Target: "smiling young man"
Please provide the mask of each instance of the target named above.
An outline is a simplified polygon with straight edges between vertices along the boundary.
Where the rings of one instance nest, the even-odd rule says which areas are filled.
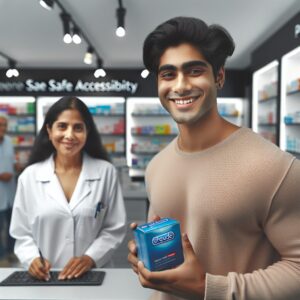
[[[157,74],[158,92],[162,104],[178,124],[179,134],[166,148],[153,158],[146,170],[146,184],[150,205],[148,219],[152,220],[161,217],[171,217],[180,221],[183,237],[184,263],[174,269],[157,272],[149,272],[138,259],[135,242],[130,240],[128,258],[142,285],[156,290],[151,299],[167,300],[172,299],[205,299],[209,300],[242,299],[248,300],[252,299],[293,300],[300,299],[300,241],[299,237],[300,219],[300,163],[291,155],[284,152],[247,128],[240,128],[228,122],[219,115],[217,108],[217,91],[223,87],[225,79],[224,65],[227,57],[233,54],[234,46],[232,38],[225,29],[217,25],[208,26],[200,19],[179,17],[170,20],[162,24],[149,34],[144,43],[144,63],[149,70]]]

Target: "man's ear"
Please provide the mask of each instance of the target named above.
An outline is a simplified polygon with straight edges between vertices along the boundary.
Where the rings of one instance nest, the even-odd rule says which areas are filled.
[[[216,85],[217,89],[222,89],[225,82],[225,70],[223,65],[218,71],[216,78]]]

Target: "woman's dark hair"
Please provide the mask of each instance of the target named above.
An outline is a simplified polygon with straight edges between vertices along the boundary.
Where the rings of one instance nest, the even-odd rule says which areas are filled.
[[[189,43],[199,50],[205,58],[212,66],[215,78],[220,69],[225,63],[227,57],[232,55],[235,47],[234,42],[232,38],[225,28],[219,25],[213,25],[209,26],[203,21],[199,19],[190,17],[176,17],[165,22],[160,25],[145,38],[143,49],[143,58],[145,66],[148,70],[157,73],[160,59],[166,49],[184,43]]]
[[[71,96],[65,96],[57,101],[51,106],[46,114],[44,122],[42,127],[35,141],[29,160],[28,165],[30,165],[44,160],[51,156],[56,151],[52,143],[49,139],[47,130],[47,126],[51,128],[53,124],[61,113],[66,110],[73,109],[78,110],[87,128],[88,132],[87,139],[83,149],[87,154],[94,158],[97,158],[109,161],[108,155],[106,150],[102,144],[99,132],[98,132],[94,122],[91,114],[87,106],[79,99],[75,97]]]

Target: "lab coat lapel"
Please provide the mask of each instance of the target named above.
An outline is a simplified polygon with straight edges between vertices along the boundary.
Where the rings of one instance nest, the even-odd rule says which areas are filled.
[[[98,171],[95,167],[93,163],[93,159],[86,154],[84,154],[83,159],[83,164],[81,172],[77,182],[76,187],[70,201],[69,206],[71,210],[72,210],[82,202],[91,193],[92,189],[92,181],[100,179],[100,176]]]
[[[58,203],[61,207],[70,211],[69,206],[61,186],[59,181],[54,171],[54,165],[53,156],[51,156],[51,157],[44,161],[37,175],[37,180],[43,182],[43,184],[45,191],[46,196],[52,199]]]

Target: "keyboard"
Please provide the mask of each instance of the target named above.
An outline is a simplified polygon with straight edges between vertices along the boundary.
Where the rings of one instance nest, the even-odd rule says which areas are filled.
[[[15,271],[0,283],[0,286],[42,286],[57,285],[61,286],[78,285],[101,285],[103,281],[105,275],[105,271],[89,271],[82,275],[81,277],[77,278],[61,280],[58,280],[58,276],[60,271],[50,271],[50,277],[49,281],[40,280],[33,277],[26,271]]]

